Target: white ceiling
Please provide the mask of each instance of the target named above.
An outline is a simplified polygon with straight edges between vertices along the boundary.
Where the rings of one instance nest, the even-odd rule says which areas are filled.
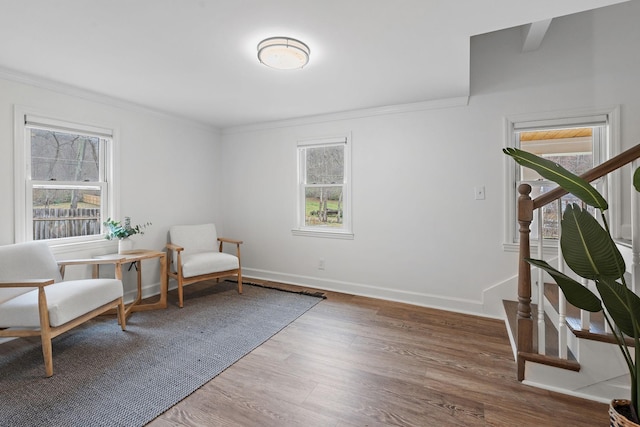
[[[471,36],[618,3],[622,0],[221,0],[0,0],[0,66],[7,77],[14,72],[25,73],[38,80],[65,84],[221,128],[337,112],[458,97],[469,95],[469,48]],[[310,63],[303,70],[277,71],[260,64],[256,57],[256,44],[269,36],[288,36],[302,40],[311,47]]]

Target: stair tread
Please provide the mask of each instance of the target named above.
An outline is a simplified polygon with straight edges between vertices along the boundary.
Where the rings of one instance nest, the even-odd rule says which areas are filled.
[[[590,313],[590,326],[588,330],[582,328],[580,309],[568,303],[566,305],[566,323],[575,336],[582,338],[603,342],[616,343],[614,335],[606,331],[605,324],[604,315],[602,311],[594,313]],[[559,288],[557,284],[553,283],[545,283],[545,294],[546,298],[557,312],[559,305]],[[627,345],[634,345],[633,339],[626,338]]]
[[[581,314],[581,310],[567,302],[566,307],[566,320],[569,327],[574,331],[585,331],[582,329]],[[545,283],[545,296],[555,310],[559,313],[559,288],[557,284],[553,283]],[[597,312],[595,313],[590,313],[590,327],[589,332],[596,334],[606,334],[604,323],[604,317],[602,312]]]
[[[551,357],[557,357],[559,353],[558,346],[558,337],[557,330],[549,317],[545,315],[545,355]],[[511,330],[513,337],[517,337],[516,324],[517,326],[517,311],[518,303],[515,301],[503,300],[503,305],[507,314],[508,324]],[[537,307],[536,303],[531,305],[533,324],[533,335],[534,337],[533,350],[536,354],[538,351],[538,344],[537,340],[538,332],[537,311]],[[576,361],[576,358],[568,348],[568,360]]]

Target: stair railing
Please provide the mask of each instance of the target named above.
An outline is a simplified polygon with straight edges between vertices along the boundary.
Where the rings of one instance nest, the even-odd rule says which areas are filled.
[[[561,197],[569,193],[565,190],[558,187],[532,200],[530,196],[532,188],[529,184],[523,183],[518,187],[517,218],[519,229],[518,301],[517,318],[517,376],[520,381],[524,380],[525,368],[525,362],[529,360],[574,370],[579,369],[579,365],[566,360],[567,354],[565,345],[559,348],[559,357],[555,358],[544,355],[544,344],[538,344],[538,352],[534,353],[534,321],[532,317],[531,296],[532,298],[531,265],[524,260],[530,257],[531,248],[530,244],[531,224],[534,218],[534,212],[553,202],[558,203],[558,215],[561,216]],[[633,162],[634,170],[639,166],[640,152],[640,143],[620,154],[584,173],[581,177],[589,182],[602,178],[628,164]],[[640,203],[636,191],[632,190],[631,200],[632,218],[632,251],[633,255],[632,278],[633,288],[637,292],[640,285],[640,254]],[[542,317],[538,316],[539,334],[544,332],[544,312]],[[542,233],[538,233],[539,239],[538,253],[542,252]],[[563,264],[559,245],[558,248],[558,264],[561,269]],[[564,323],[564,310],[560,305],[560,320]],[[539,289],[544,287],[543,280],[538,279]],[[539,293],[538,298],[541,304],[544,299]],[[590,328],[588,324],[581,327]]]

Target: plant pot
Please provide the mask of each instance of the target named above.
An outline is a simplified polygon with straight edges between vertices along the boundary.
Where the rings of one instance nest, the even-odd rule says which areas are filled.
[[[630,414],[630,410],[624,411],[630,407],[631,402],[628,400],[619,399],[615,399],[611,401],[609,408],[610,426],[613,427],[640,427],[640,425],[630,420],[623,414],[628,413]]]
[[[133,249],[133,240],[132,240],[128,238],[123,238],[125,239],[119,239],[118,242],[118,253],[121,254],[125,252],[125,251],[129,251]]]

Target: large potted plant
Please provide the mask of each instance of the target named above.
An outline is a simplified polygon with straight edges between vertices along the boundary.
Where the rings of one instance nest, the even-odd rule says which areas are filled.
[[[626,268],[624,260],[613,239],[605,215],[600,215],[601,223],[585,209],[575,203],[567,206],[562,216],[560,244],[565,261],[568,267],[579,276],[595,282],[600,298],[582,284],[559,271],[543,260],[525,259],[531,265],[541,268],[553,278],[561,289],[569,303],[581,309],[591,312],[599,312],[606,308],[603,313],[628,368],[631,386],[631,400],[612,400],[609,411],[612,426],[624,426],[639,425],[638,412],[639,382],[637,361],[640,362],[640,298],[628,288],[624,275]],[[588,182],[555,163],[530,153],[514,148],[505,148],[504,153],[510,156],[520,165],[534,170],[546,179],[556,183],[565,190],[602,213],[608,209],[608,203],[600,193]],[[640,174],[638,169],[634,175],[634,187],[640,192]],[[627,345],[626,337],[630,337],[635,345]]]

